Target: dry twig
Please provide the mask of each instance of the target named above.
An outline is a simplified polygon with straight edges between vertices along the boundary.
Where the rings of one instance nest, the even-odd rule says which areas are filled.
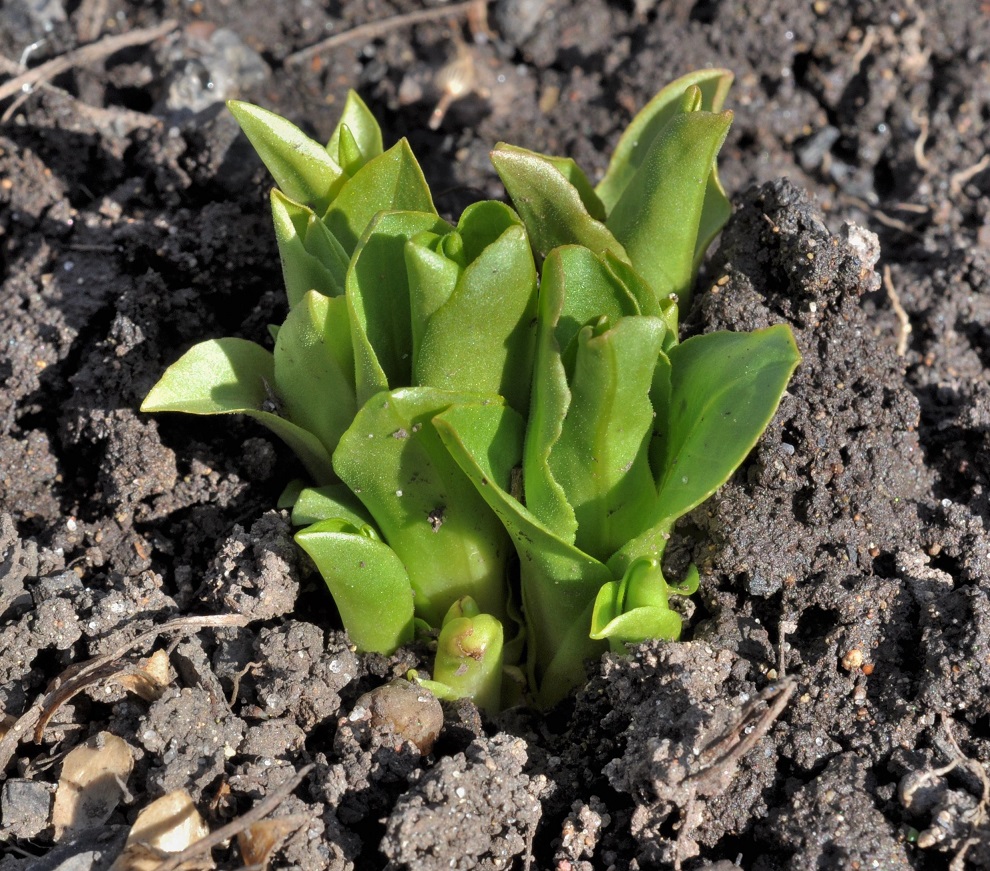
[[[979,780],[981,788],[981,797],[969,820],[972,831],[982,826],[987,820],[990,807],[990,777],[980,762],[965,755],[953,735],[951,727],[951,719],[947,713],[942,712],[941,717],[942,725],[953,752],[957,754],[950,765],[957,763],[970,771]],[[980,837],[971,834],[962,844],[950,863],[949,871],[964,871],[966,856],[970,848],[980,843]]]
[[[698,757],[702,764],[700,770],[685,778],[680,788],[685,799],[682,810],[682,820],[675,847],[674,870],[680,871],[687,841],[700,822],[698,815],[699,797],[712,796],[727,788],[735,774],[739,763],[767,733],[782,713],[798,686],[796,677],[786,677],[767,687],[745,706],[738,719],[728,731],[711,742],[703,749]]]
[[[355,40],[371,40],[398,28],[428,21],[469,14],[477,7],[485,4],[487,0],[465,0],[465,1],[442,6],[427,8],[360,25],[329,37],[306,48],[300,50],[286,57],[285,66],[296,66],[323,52]]]
[[[737,764],[764,736],[783,711],[797,687],[797,678],[788,676],[765,688],[743,708],[738,720],[726,734],[718,737],[702,750],[699,758],[705,761],[701,770],[687,778],[685,782],[696,787],[698,794],[711,795],[710,789],[724,788],[724,784],[730,779]]]
[[[149,629],[105,655],[69,667],[53,681],[45,695],[15,721],[0,740],[0,772],[5,770],[19,743],[33,732],[36,741],[40,740],[44,727],[56,709],[75,693],[91,683],[93,674],[122,658],[135,648],[161,635],[187,635],[209,627],[242,627],[251,621],[242,615],[208,615],[179,618]]]
[[[910,212],[915,214],[924,215],[928,214],[932,210],[930,206],[924,204],[907,202],[898,202],[891,205],[891,207],[897,210]]]
[[[301,768],[296,774],[272,792],[250,810],[234,820],[195,842],[183,851],[171,855],[157,866],[156,871],[174,871],[187,862],[194,860],[237,835],[269,815],[285,800],[314,767],[312,763]],[[296,815],[300,826],[309,820],[308,816]]]
[[[175,20],[168,20],[155,27],[142,29],[105,38],[83,46],[46,62],[35,68],[26,71],[0,85],[0,101],[10,98],[26,87],[49,81],[62,73],[74,68],[88,65],[105,58],[122,49],[151,42],[175,30],[179,25]]]
[[[135,129],[149,128],[162,124],[162,120],[156,116],[118,106],[99,107],[87,104],[70,93],[48,82],[38,82],[37,88],[66,101],[66,105],[84,121],[89,123],[106,135],[115,136],[125,135]],[[0,119],[0,124],[7,122],[34,91],[23,91],[6,109]]]
[[[957,171],[950,176],[949,183],[949,188],[952,195],[957,196],[962,193],[963,187],[968,181],[985,170],[990,166],[990,154],[986,154],[976,163],[967,168]]]
[[[81,0],[76,12],[76,34],[80,43],[87,43],[96,39],[99,35],[104,22],[107,17],[109,6],[109,0]]]
[[[65,99],[75,112],[101,130],[115,130],[122,127],[126,133],[133,129],[153,127],[161,123],[161,119],[152,115],[116,106],[100,107],[92,106],[83,102],[67,91],[54,85],[49,81],[34,82],[35,86]],[[9,105],[0,118],[0,123],[6,123],[29,96],[33,92],[33,88],[27,88]],[[21,75],[24,71],[22,66],[0,54],[0,73],[16,77]]]
[[[858,75],[863,61],[870,53],[876,40],[877,33],[871,26],[867,30],[860,46],[852,60],[852,72],[853,76]]]
[[[930,122],[927,115],[922,114],[920,110],[916,109],[912,111],[912,115],[919,127],[919,134],[915,141],[913,149],[915,161],[919,168],[926,172],[931,169],[931,163],[926,156],[924,152],[925,146],[929,133]]]
[[[883,225],[912,236],[919,236],[918,231],[902,220],[892,217],[883,211],[872,206],[864,200],[849,194],[839,194],[838,200],[856,207]],[[918,214],[924,214],[929,211],[928,207],[905,203],[894,204],[894,208]]]
[[[912,328],[908,315],[901,302],[894,286],[889,265],[884,265],[883,272],[883,283],[888,297],[899,324],[899,329],[897,337],[896,352],[898,356],[905,357]]]

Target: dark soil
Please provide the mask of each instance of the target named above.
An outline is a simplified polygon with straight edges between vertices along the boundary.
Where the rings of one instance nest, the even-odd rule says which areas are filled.
[[[305,816],[272,858],[273,867],[306,869],[726,869],[956,869],[990,868],[990,7],[973,0],[772,1],[766,0],[492,0],[487,42],[441,19],[352,41],[297,65],[289,56],[325,36],[421,7],[413,2],[5,0],[0,17],[0,71],[10,76],[93,39],[177,19],[178,31],[98,60],[0,102],[0,709],[10,730],[0,741],[0,870],[108,867],[138,811],[168,790],[186,789],[213,830],[246,812],[310,762],[316,765],[274,814]],[[420,663],[419,649],[389,659],[353,653],[321,584],[308,573],[274,504],[284,483],[301,472],[279,443],[245,420],[140,415],[139,402],[167,365],[196,340],[232,334],[259,340],[283,306],[264,171],[219,101],[235,95],[267,105],[325,139],[351,86],[370,104],[390,141],[407,134],[448,218],[480,195],[502,196],[486,152],[498,139],[575,158],[596,177],[626,120],[666,81],[704,64],[734,69],[735,122],[720,163],[737,210],[706,270],[686,325],[693,332],[790,322],[805,360],[765,437],[730,484],[677,529],[671,562],[697,561],[704,577],[685,644],[652,643],[592,665],[589,684],[547,717],[516,709],[491,722],[467,704],[448,706],[435,744],[391,727],[372,691]],[[72,748],[104,730],[125,739],[136,760],[121,801],[99,828],[55,838],[49,816],[61,761]],[[440,94],[436,75],[464,36],[474,62],[477,91],[452,107],[436,132],[426,125]],[[125,690],[119,674],[156,646],[168,650],[173,679],[155,701]],[[55,706],[37,744],[30,733],[43,692],[68,669],[109,653],[115,656]],[[228,615],[216,625],[174,623],[127,649],[142,631],[192,615]],[[213,851],[220,867],[241,868],[236,843]]]

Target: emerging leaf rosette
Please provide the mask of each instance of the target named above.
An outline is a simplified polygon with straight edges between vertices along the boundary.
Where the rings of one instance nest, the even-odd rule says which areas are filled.
[[[354,252],[345,282],[353,336],[359,402],[383,390],[410,385],[505,396],[513,406],[524,412],[528,404],[535,336],[534,326],[537,301],[537,272],[524,225],[511,209],[498,202],[479,202],[467,208],[455,228],[431,214],[408,211],[379,213]]]
[[[386,151],[379,127],[363,102],[351,93],[332,137],[325,147],[267,109],[236,102],[229,106],[278,184],[270,201],[288,301],[287,319],[272,330],[273,351],[237,337],[199,343],[172,365],[144,401],[143,410],[249,415],[274,431],[300,458],[314,484],[286,489],[299,543],[325,579],[352,640],[362,650],[389,653],[424,630],[437,643],[434,673],[420,682],[444,698],[470,697],[489,712],[519,698],[524,685],[537,705],[552,705],[583,680],[587,658],[644,638],[679,638],[682,620],[669,597],[691,594],[699,583],[696,569],[675,586],[662,575],[663,550],[676,521],[711,495],[734,472],[765,429],[799,359],[788,327],[678,338],[679,307],[686,306],[702,255],[731,212],[715,164],[732,119],[721,107],[732,76],[721,69],[687,75],[660,92],[626,128],[602,181],[594,187],[574,161],[499,144],[491,158],[515,207],[487,200],[467,207],[455,225],[438,215],[422,173],[405,139]]]

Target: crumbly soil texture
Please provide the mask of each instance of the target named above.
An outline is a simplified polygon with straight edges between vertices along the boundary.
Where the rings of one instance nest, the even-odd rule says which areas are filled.
[[[226,838],[201,855],[222,868],[431,869],[962,869],[990,867],[990,29],[990,6],[969,0],[625,0],[494,0],[469,22],[462,7],[414,24],[399,16],[439,4],[414,0],[195,0],[5,0],[0,18],[0,76],[7,80],[87,44],[175,21],[166,35],[70,60],[61,71],[0,101],[0,870],[108,868],[138,813],[161,795],[184,789],[213,832],[269,802],[253,843]],[[389,713],[388,683],[427,661],[425,649],[407,648],[390,658],[355,654],[320,583],[295,549],[278,494],[301,470],[278,442],[247,420],[139,414],[140,401],[168,364],[195,341],[229,334],[261,341],[284,313],[278,259],[267,210],[268,177],[221,103],[234,96],[269,106],[325,140],[350,87],[365,97],[390,141],[408,135],[446,218],[476,198],[504,196],[486,153],[499,140],[574,158],[595,178],[630,115],[673,77],[704,65],[733,69],[735,121],[720,162],[736,211],[705,267],[683,329],[691,333],[791,323],[804,359],[768,431],[730,483],[678,527],[668,552],[673,574],[694,560],[703,575],[683,644],[649,643],[589,665],[589,683],[546,716],[515,708],[492,720],[465,703]],[[68,753],[85,744],[106,751],[124,741],[131,761],[92,805],[65,822]],[[458,57],[468,88],[431,130],[429,123]],[[340,44],[307,57],[296,53],[335,33]],[[153,677],[148,657],[157,649],[168,667]]]

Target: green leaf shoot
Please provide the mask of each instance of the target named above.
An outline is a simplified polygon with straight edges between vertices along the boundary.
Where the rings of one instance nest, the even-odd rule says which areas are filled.
[[[676,640],[681,636],[682,616],[669,607],[669,594],[672,589],[664,578],[659,559],[640,557],[631,563],[619,581],[612,581],[602,586],[596,598],[592,615],[591,638],[607,639],[613,652],[621,652],[624,645],[654,638]],[[693,568],[692,577],[695,586],[690,592],[697,588],[697,570]],[[683,587],[675,592],[687,594],[689,587]]]
[[[360,649],[372,652],[389,653],[413,638],[414,593],[406,570],[396,553],[380,540],[371,525],[358,525],[345,518],[333,518],[318,522],[297,533],[294,540],[311,557],[326,581],[351,639]]]
[[[407,141],[403,139],[389,150],[370,160],[351,178],[345,182],[323,216],[326,227],[347,253],[351,254],[371,221],[380,212],[403,210],[436,214],[428,185]]]
[[[407,242],[405,251],[412,300],[419,301],[413,314],[413,381],[418,384],[452,390],[499,394],[521,413],[528,409],[535,337],[535,320],[537,301],[537,273],[525,227],[516,215],[502,203],[487,201],[468,206],[455,230],[445,235],[421,234]]]
[[[379,124],[364,102],[356,92],[350,90],[339,120],[325,150],[351,177],[368,162],[383,153],[383,139]]]
[[[511,409],[497,406],[452,406],[433,421],[447,449],[478,491],[506,527],[519,554],[522,603],[528,626],[528,668],[531,687],[544,704],[552,704],[583,679],[584,661],[601,650],[601,645],[588,635],[591,604],[601,584],[611,579],[607,567],[562,539],[540,522],[510,491],[512,447],[522,441],[523,420]]]
[[[493,715],[501,709],[502,691],[504,636],[502,623],[491,615],[481,613],[476,603],[468,596],[453,603],[443,621],[438,638],[433,681],[419,681],[440,697],[448,699],[470,698],[482,709]]]
[[[560,160],[500,142],[491,155],[491,159],[527,229],[535,252],[541,261],[555,248],[562,245],[580,244],[601,255],[608,251],[621,258],[626,258],[623,248],[602,220],[592,215],[585,201],[590,192],[583,182],[583,173],[577,177],[577,185],[571,180],[575,175],[566,164],[562,172]],[[590,203],[593,210],[601,216],[601,205],[596,199]]]
[[[418,386],[379,394],[364,404],[340,442],[333,458],[334,469],[368,510],[385,540],[403,561],[415,593],[416,614],[432,625],[439,625],[450,606],[462,596],[471,596],[484,612],[504,618],[506,595],[503,579],[510,546],[505,530],[445,449],[431,421],[453,405],[502,405],[499,398],[456,393]]]
[[[695,276],[699,232],[714,161],[731,125],[732,112],[715,114],[692,108],[701,104],[701,93],[696,87],[684,102],[693,109],[674,116],[652,143],[637,171],[610,212],[606,225],[624,247],[633,266],[662,297],[675,292],[686,304]]]
[[[348,320],[346,300],[342,297],[328,297],[310,290],[290,312],[278,333],[274,353],[274,383],[286,417],[317,437],[330,455],[334,450],[340,437],[350,424],[357,410],[354,380],[354,359]],[[314,402],[312,398],[321,396],[333,397],[333,402]]]
[[[371,222],[352,256],[346,279],[346,293],[355,359],[355,380],[358,404],[362,405],[382,390],[412,385],[413,331],[411,320],[410,286],[405,257],[406,243],[412,238],[423,233],[443,234],[452,229],[448,223],[430,212],[401,211],[379,213]]]
[[[407,141],[385,148],[377,121],[363,101],[352,92],[325,147],[273,112],[235,101],[230,108],[275,179],[271,208],[289,308],[285,322],[269,326],[274,351],[234,337],[199,343],[169,368],[145,399],[142,410],[249,415],[280,436],[299,457],[311,479],[286,488],[278,505],[291,510],[297,541],[325,581],[351,639],[360,650],[387,654],[414,638],[437,639],[431,678],[419,681],[445,699],[468,697],[490,714],[521,699],[549,708],[583,681],[588,659],[651,638],[678,640],[684,627],[675,596],[692,595],[700,581],[694,565],[679,585],[664,578],[663,553],[677,520],[704,502],[739,469],[768,425],[801,358],[785,324],[749,333],[713,332],[681,340],[677,332],[705,250],[732,212],[715,162],[733,117],[722,108],[732,74],[715,68],[686,75],[666,87],[628,124],[597,187],[574,161],[499,143],[491,158],[515,208],[489,200],[471,204],[453,224],[438,216],[429,187]]]
[[[311,209],[290,199],[277,188],[273,188],[270,197],[273,220],[287,297],[291,308],[297,305],[307,292],[314,290],[327,296],[343,295],[349,258],[340,244]]]
[[[170,366],[142,403],[141,410],[145,412],[173,411],[201,415],[228,414],[238,413],[253,417],[282,439],[296,454],[318,483],[328,483],[335,479],[329,453],[314,434],[278,413],[280,400],[275,390],[275,355],[252,342],[235,337],[198,343]]]
[[[570,381],[571,400],[562,424],[560,436],[550,452],[548,463],[555,480],[560,484],[577,518],[576,546],[603,562],[622,545],[655,500],[655,490],[647,455],[655,415],[648,396],[665,329],[662,319],[640,316],[621,318],[612,327],[604,317],[600,324],[581,328],[573,374]]]
[[[801,359],[789,327],[778,325],[749,333],[716,332],[690,338],[669,351],[669,370],[664,369],[664,378],[669,378],[669,387],[654,384],[652,395],[656,404],[657,422],[649,454],[657,483],[657,498],[646,532],[629,540],[612,558],[609,566],[621,573],[637,555],[661,556],[667,533],[677,519],[702,503],[727,481],[759,439],[776,410],[788,382]]]
[[[684,92],[691,87],[698,87],[702,95],[701,110],[714,113],[720,112],[733,79],[732,73],[723,69],[706,69],[687,74],[664,87],[648,104],[641,109],[625,129],[612,154],[606,173],[594,190],[607,212],[611,212],[644,161],[653,143],[667,125],[681,110]]]
[[[320,216],[325,212],[348,176],[322,146],[289,121],[266,109],[242,101],[232,100],[226,104],[283,192],[293,200],[311,206]]]

